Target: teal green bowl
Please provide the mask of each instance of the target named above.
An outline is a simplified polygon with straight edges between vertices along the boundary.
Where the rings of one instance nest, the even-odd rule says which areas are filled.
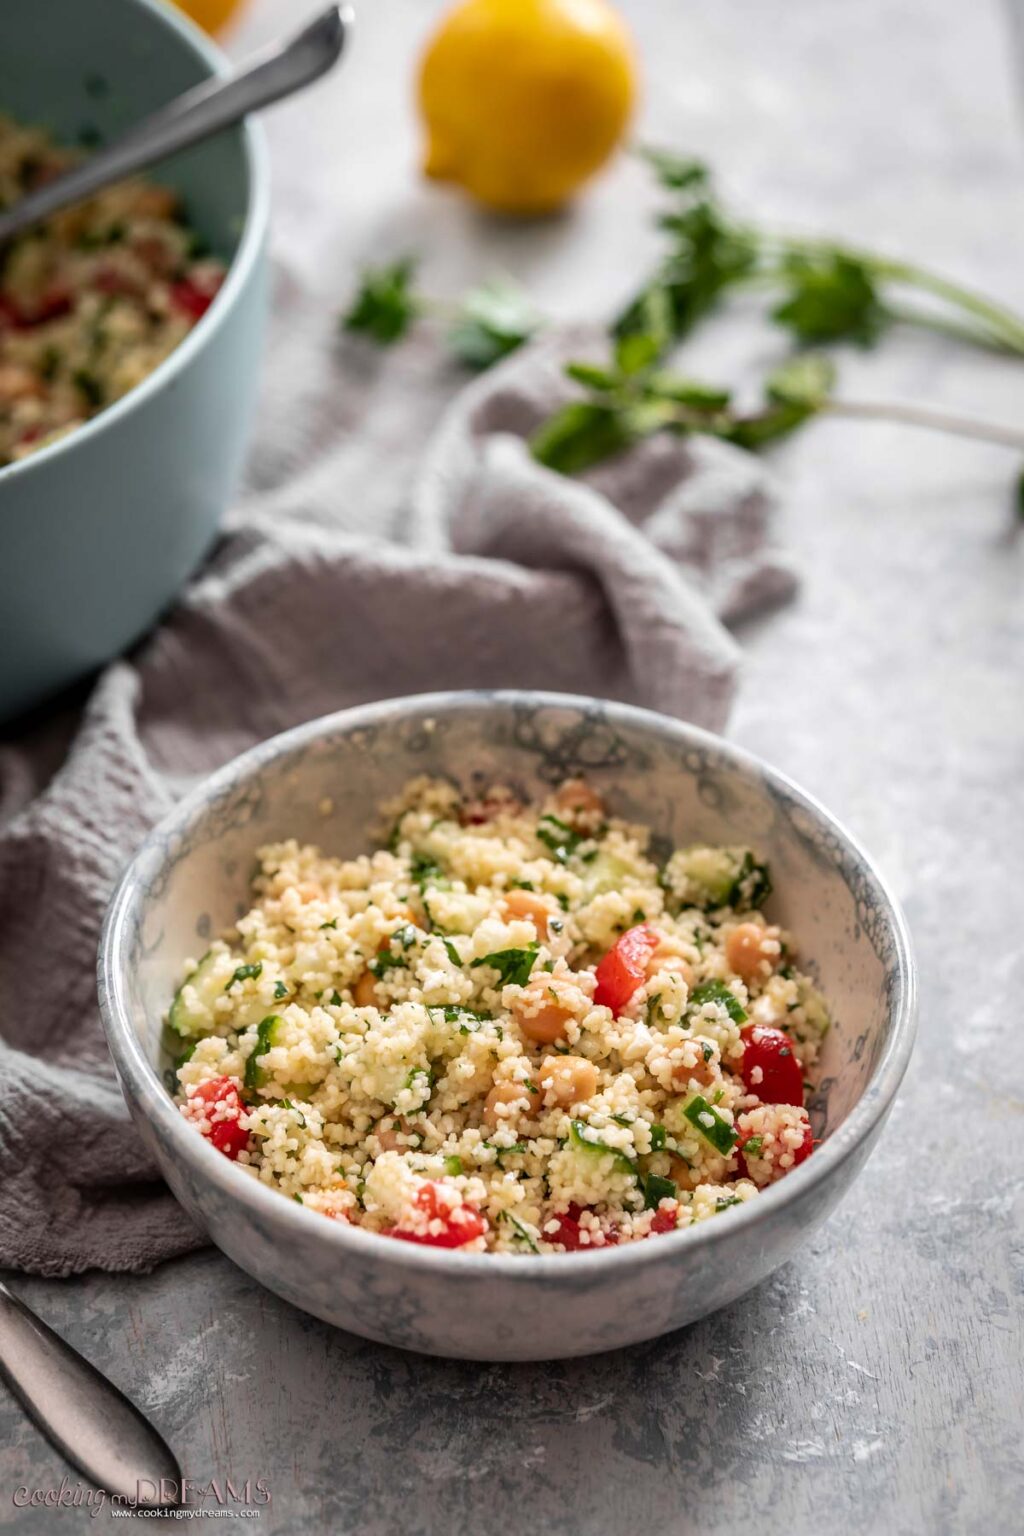
[[[155,167],[152,177],[179,190],[191,225],[230,270],[214,303],[182,344],[139,386],[70,436],[0,471],[0,562],[4,593],[0,609],[0,719],[8,719],[106,662],[145,633],[207,552],[238,481],[253,409],[266,310],[266,241],[270,175],[260,130],[245,124]],[[179,13],[157,0],[31,0],[5,8],[0,67],[0,111],[44,127],[65,143],[110,138],[189,87],[228,68],[223,56]]]

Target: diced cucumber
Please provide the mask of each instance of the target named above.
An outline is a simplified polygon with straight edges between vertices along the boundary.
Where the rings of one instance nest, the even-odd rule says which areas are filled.
[[[681,906],[695,906],[707,911],[731,905],[736,910],[748,910],[762,904],[770,893],[771,883],[767,868],[747,847],[712,847],[699,845],[676,851],[669,860],[663,876],[663,884]]]
[[[737,1133],[729,1122],[714,1109],[702,1095],[695,1095],[683,1109],[683,1115],[695,1129],[699,1131],[721,1155],[728,1156],[738,1138]]]
[[[621,890],[625,885],[637,883],[640,877],[637,870],[632,865],[599,847],[595,856],[581,871],[582,890],[581,900],[585,905],[597,896],[608,892]]]
[[[215,1019],[213,1005],[224,989],[222,961],[224,951],[210,950],[203,956],[194,972],[181,985],[176,992],[169,1012],[168,1023],[182,1037],[193,1037],[207,1033],[214,1027]]]
[[[657,1209],[662,1199],[669,1198],[676,1199],[679,1191],[675,1182],[662,1176],[654,1174],[648,1174],[643,1181],[645,1209]]]
[[[831,1018],[825,1001],[821,994],[809,979],[803,977],[798,984],[798,995],[799,1007],[803,1010],[805,1025],[801,1035],[809,1034],[823,1039],[831,1026]]]
[[[613,1160],[616,1168],[637,1177],[639,1172],[632,1160],[623,1152],[596,1138],[588,1125],[579,1119],[570,1122],[570,1145],[577,1150],[594,1157],[610,1156]]]

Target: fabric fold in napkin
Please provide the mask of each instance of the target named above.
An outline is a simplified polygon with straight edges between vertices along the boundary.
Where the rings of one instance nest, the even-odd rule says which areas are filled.
[[[736,676],[737,648],[723,625],[791,595],[793,574],[769,541],[773,502],[764,470],[748,456],[712,441],[651,440],[578,481],[560,477],[533,462],[524,437],[567,393],[560,365],[565,356],[600,352],[597,337],[582,331],[537,343],[467,386],[425,341],[380,358],[355,339],[338,344],[318,307],[285,281],[279,285],[268,380],[246,493],[211,560],[154,634],[100,677],[82,714],[40,715],[0,747],[0,1264],[49,1275],[92,1268],[140,1271],[205,1241],[167,1192],[127,1116],[108,1056],[96,1005],[95,956],[102,916],[118,875],[148,828],[201,776],[257,740],[314,716],[368,700],[441,688],[527,686],[631,700],[716,729],[726,718]]]

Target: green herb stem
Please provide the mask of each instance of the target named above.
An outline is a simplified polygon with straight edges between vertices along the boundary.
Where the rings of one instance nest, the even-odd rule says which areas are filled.
[[[987,442],[1018,450],[1024,450],[1024,430],[907,402],[883,402],[830,399],[820,405],[819,410],[824,414],[850,418],[884,420]]]

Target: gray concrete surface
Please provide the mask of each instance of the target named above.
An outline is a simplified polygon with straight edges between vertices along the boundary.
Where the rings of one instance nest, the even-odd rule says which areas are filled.
[[[620,1355],[552,1366],[486,1367],[406,1357],[325,1328],[274,1299],[211,1250],[137,1280],[93,1275],[71,1282],[18,1281],[19,1292],[153,1415],[194,1479],[266,1477],[274,1499],[255,1529],[295,1536],[502,1532],[509,1536],[628,1536],[642,1531],[922,1536],[1018,1530],[1021,1509],[1022,983],[1024,548],[1011,516],[1012,454],[888,426],[818,425],[775,459],[786,489],[782,534],[805,572],[801,600],[742,634],[749,658],[733,733],[819,795],[877,855],[905,902],[922,969],[922,1023],[917,1055],[882,1143],[851,1197],[799,1258],[741,1303],[684,1332]],[[711,156],[739,200],[780,220],[842,231],[924,258],[1024,306],[1022,148],[1004,14],[995,4],[904,0],[634,0],[625,6],[644,46],[647,93],[643,130]],[[647,183],[624,161],[571,217],[531,229],[504,229],[419,186],[412,169],[409,61],[437,5],[421,0],[377,0],[343,79],[273,117],[279,249],[322,284],[326,315],[348,290],[353,261],[414,243],[430,251],[430,279],[448,289],[500,262],[563,314],[608,308],[650,250]],[[925,399],[1014,421],[1024,415],[1024,368],[909,333],[843,365],[850,394]],[[8,1400],[0,1401],[0,1521],[47,1533],[90,1527],[83,1512],[20,1514],[10,1502],[16,1486],[59,1484],[60,1461]],[[773,354],[771,334],[739,321],[708,329],[687,359],[694,371],[730,373]],[[240,52],[284,24],[289,0],[257,0],[232,43]]]

